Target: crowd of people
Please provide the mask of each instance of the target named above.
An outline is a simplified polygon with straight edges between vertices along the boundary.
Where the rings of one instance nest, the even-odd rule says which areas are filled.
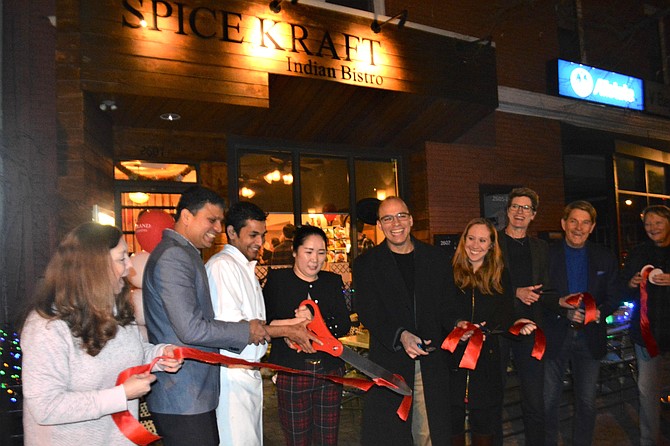
[[[84,223],[65,237],[47,268],[44,281],[21,322],[25,445],[72,444],[133,444],[116,426],[112,414],[128,410],[137,417],[139,398],[144,397],[163,445],[263,445],[263,382],[257,366],[222,367],[175,358],[175,346],[184,346],[258,363],[266,354],[271,341],[269,362],[286,368],[275,375],[279,418],[287,445],[337,445],[343,385],[319,375],[344,376],[344,361],[317,349],[322,340],[307,327],[315,316],[306,298],[316,304],[333,337],[346,336],[351,325],[339,275],[323,270],[327,257],[328,238],[322,229],[310,225],[284,227],[283,242],[274,247],[270,262],[276,257],[291,268],[270,269],[263,288],[254,273],[257,262],[262,259],[266,233],[266,212],[248,201],[226,207],[223,199],[212,190],[195,185],[184,192],[177,206],[174,229],[167,229],[147,260],[142,281],[143,311],[149,343],[141,338],[126,280],[130,267],[127,245],[119,229],[94,223]],[[660,444],[660,397],[663,369],[670,344],[670,326],[662,322],[670,313],[670,207],[648,206],[642,217],[649,240],[631,252],[622,271],[613,252],[588,240],[596,225],[596,209],[585,200],[567,204],[560,222],[565,237],[552,245],[530,235],[529,228],[539,209],[538,193],[524,186],[508,194],[506,227],[498,232],[489,220],[475,217],[465,226],[453,256],[412,236],[413,216],[404,200],[392,196],[379,203],[376,225],[386,238],[354,259],[355,312],[370,334],[369,360],[403,379],[412,390],[412,405],[405,421],[395,413],[404,398],[386,387],[374,386],[365,394],[361,436],[363,445],[503,445],[502,417],[505,382],[510,361],[519,375],[525,445],[558,445],[559,403],[568,368],[576,392],[571,445],[592,445],[600,362],[607,352],[607,317],[626,299],[637,303],[629,327],[637,358],[641,446]],[[155,367],[117,384],[118,373],[158,357]],[[225,233],[227,244],[203,265],[200,249],[209,248],[220,233]],[[544,339],[544,356],[535,354]]]

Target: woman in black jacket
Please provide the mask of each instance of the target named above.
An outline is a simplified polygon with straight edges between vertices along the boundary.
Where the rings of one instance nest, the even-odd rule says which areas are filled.
[[[508,273],[504,268],[502,254],[498,245],[496,230],[487,219],[477,218],[470,221],[464,230],[452,262],[454,278],[450,291],[449,316],[455,327],[466,329],[469,323],[481,328],[486,335],[474,370],[459,367],[473,330],[465,331],[451,358],[450,372],[453,445],[465,445],[465,415],[468,410],[473,446],[490,445],[496,428],[492,421],[500,418],[495,416],[501,409],[503,401],[503,389],[500,371],[499,333],[504,333],[516,322],[526,322],[520,332],[525,335],[529,334],[536,328],[532,321],[525,319],[514,320],[513,305],[514,295]]]
[[[293,242],[293,256],[295,260],[293,268],[273,269],[269,271],[264,293],[268,323],[277,320],[299,317],[311,318],[311,314],[306,307],[299,307],[302,300],[311,299],[318,305],[327,326],[335,337],[347,335],[351,324],[343,293],[341,276],[321,270],[325,262],[327,253],[327,238],[322,229],[312,226],[297,227]],[[337,445],[342,386],[325,379],[279,372],[276,381],[280,422],[288,445]],[[344,364],[340,359],[323,352],[308,355],[295,351],[289,343],[273,342],[269,360],[275,364],[322,374],[344,375]]]

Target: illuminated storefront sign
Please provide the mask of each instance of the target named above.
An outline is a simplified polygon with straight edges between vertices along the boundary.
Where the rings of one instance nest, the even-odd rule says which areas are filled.
[[[600,69],[558,59],[558,91],[560,95],[593,102],[637,110],[644,110],[643,80],[637,78]]]
[[[364,28],[371,36],[325,29],[294,21],[287,17],[269,13],[264,3],[261,11],[247,9],[243,12],[203,6],[190,6],[183,3],[158,0],[147,2],[140,0],[123,0],[121,23],[124,28],[157,34],[175,34],[183,37],[217,41],[222,45],[234,45],[239,47],[233,51],[275,61],[282,58],[281,71],[285,74],[324,78],[366,86],[385,87],[385,72],[389,69],[381,42],[369,29]],[[271,69],[274,73],[280,70]],[[228,3],[228,7],[236,5]]]

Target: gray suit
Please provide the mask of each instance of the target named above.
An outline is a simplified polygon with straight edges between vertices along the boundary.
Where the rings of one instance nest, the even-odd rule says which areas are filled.
[[[143,298],[145,317],[150,343],[166,343],[196,348],[210,352],[217,352],[221,348],[238,353],[247,345],[249,336],[249,322],[232,323],[214,320],[214,316],[206,271],[198,250],[185,238],[173,230],[165,230],[161,241],[151,254],[145,267],[143,282]],[[157,373],[157,380],[147,398],[150,411],[164,414],[193,415],[215,410],[219,397],[219,367],[194,361],[186,361],[177,374]]]

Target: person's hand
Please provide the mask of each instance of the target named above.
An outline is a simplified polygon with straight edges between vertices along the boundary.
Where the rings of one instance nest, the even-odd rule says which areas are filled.
[[[306,353],[315,353],[316,351],[312,345],[312,341],[316,342],[321,345],[323,344],[314,333],[306,328],[309,321],[304,320],[292,325],[288,325],[285,327],[287,336],[289,340],[298,346],[298,349]]]
[[[642,276],[640,272],[638,272],[629,280],[628,285],[628,287],[633,289],[638,287],[642,281]]]
[[[429,340],[423,340],[417,336],[406,330],[404,330],[400,336],[400,341],[406,353],[411,359],[415,359],[418,356],[424,356],[430,354],[419,346],[423,345],[428,345],[433,341]]]
[[[272,339],[265,328],[265,321],[254,319],[249,321],[249,326],[250,330],[248,343],[256,345],[264,344]]]
[[[567,300],[576,295],[580,294],[582,293],[575,293],[559,298],[559,303],[560,307],[570,309],[574,309],[578,308],[580,304],[582,299],[580,298],[578,302],[575,304],[571,304],[567,303]]]
[[[579,324],[583,324],[585,319],[585,314],[583,309],[574,309],[572,310],[568,310],[567,315],[568,319],[574,323]]]
[[[161,370],[167,372],[172,373],[176,373],[181,367],[183,363],[183,360],[174,359],[174,345],[167,345],[163,350],[162,355],[170,359],[160,359],[157,363]]]
[[[136,399],[148,393],[151,388],[151,384],[156,380],[156,376],[147,371],[141,374],[132,375],[121,385],[123,385],[127,400],[131,400]]]
[[[655,274],[653,278],[653,285],[660,286],[670,286],[670,273],[661,273],[659,274]]]
[[[467,341],[470,339],[474,332],[474,330],[468,330],[461,336],[460,341],[463,342]],[[458,321],[456,325],[457,328],[466,329],[466,328],[470,322],[468,321]],[[479,324],[473,324],[477,327],[480,328],[486,325],[485,321]],[[484,342],[486,339],[486,335],[484,335],[483,338]]]
[[[516,289],[516,297],[524,304],[529,306],[538,300],[540,296],[540,290],[543,285],[541,284],[525,287],[521,287]]]
[[[520,329],[519,333],[522,335],[529,335],[534,331],[537,329],[537,325],[531,320],[525,318],[521,318],[516,321],[515,320],[515,325],[519,323],[524,323],[525,325]]]
[[[314,318],[311,312],[307,306],[303,305],[299,307],[294,311],[294,313],[296,318],[301,318],[310,321]]]

